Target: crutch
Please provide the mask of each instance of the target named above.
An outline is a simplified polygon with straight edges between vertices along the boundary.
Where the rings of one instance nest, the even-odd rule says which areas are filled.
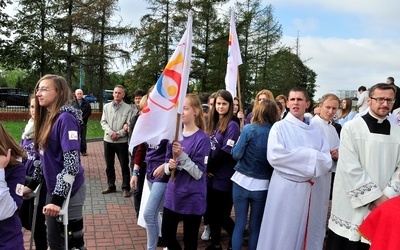
[[[63,222],[64,228],[64,238],[65,244],[64,242],[65,248],[67,250],[68,250],[68,219],[69,221],[68,214],[68,210],[69,204],[72,188],[73,183],[75,179],[75,177],[69,174],[65,174],[63,178],[66,183],[70,184],[70,189],[59,213],[58,221]]]
[[[36,221],[37,211],[40,196],[40,192],[42,185],[42,183],[40,183],[37,187],[30,195],[31,198],[34,198],[34,206],[32,222],[31,230],[30,243],[30,248],[28,249],[32,250],[34,237]]]

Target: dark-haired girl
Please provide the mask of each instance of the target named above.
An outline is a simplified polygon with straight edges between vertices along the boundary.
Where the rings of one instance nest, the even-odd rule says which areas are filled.
[[[207,199],[207,213],[209,213],[210,219],[211,245],[207,247],[208,250],[217,249],[222,249],[221,244],[221,228],[225,229],[231,238],[233,233],[234,223],[230,215],[233,203],[232,198],[232,183],[231,178],[234,172],[234,167],[236,163],[232,156],[231,151],[233,147],[238,139],[240,132],[239,124],[233,120],[233,99],[231,93],[225,90],[220,90],[217,93],[213,106],[210,110],[207,133],[209,135],[211,143],[211,150],[210,157],[207,168],[208,177],[207,184],[208,188]]]

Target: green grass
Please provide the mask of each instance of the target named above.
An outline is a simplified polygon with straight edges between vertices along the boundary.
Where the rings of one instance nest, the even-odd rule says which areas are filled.
[[[21,140],[22,131],[23,131],[27,122],[28,121],[2,121],[3,126],[5,127],[7,131],[11,134],[14,139],[18,142]],[[87,135],[87,139],[99,138],[103,138],[104,134],[104,132],[101,127],[100,122],[100,120],[94,119],[89,119],[88,124]]]

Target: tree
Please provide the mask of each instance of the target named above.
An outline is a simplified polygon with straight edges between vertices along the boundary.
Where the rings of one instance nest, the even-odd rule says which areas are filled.
[[[202,1],[199,0],[193,1],[192,6],[196,18],[193,21],[194,36],[193,41],[194,46],[193,51],[193,65],[192,69],[193,73],[193,77],[197,78],[200,82],[200,92],[213,91],[225,87],[224,80],[226,69],[226,65],[228,45],[229,25],[225,25],[230,22],[222,23],[217,14],[216,5],[227,2],[222,0],[206,0]],[[229,20],[226,16],[225,20]]]
[[[130,59],[130,52],[119,39],[125,36],[131,37],[132,31],[131,27],[113,23],[114,14],[117,10],[117,0],[19,0],[19,7],[11,25],[6,31],[13,35],[13,42],[3,48],[0,59],[4,66],[11,69],[16,68],[24,69],[29,73],[25,80],[35,82],[42,76],[50,73],[65,76],[71,87],[77,87],[80,73],[84,71],[87,84],[85,84],[86,91],[101,94],[104,87],[108,86],[111,66],[117,59],[127,63]]]
[[[10,24],[9,21],[10,18],[8,14],[3,11],[7,6],[7,5],[12,3],[12,1],[10,0],[0,0],[0,49],[4,49],[3,48],[8,41],[7,39],[9,38],[10,34],[8,28]]]
[[[274,10],[271,4],[263,8],[260,0],[248,0],[242,3],[237,2],[236,5],[238,21],[237,24],[237,30],[239,38],[239,42],[242,48],[243,64],[240,68],[240,76],[244,100],[252,100],[257,92],[262,89],[268,89],[269,87],[268,67],[267,66],[269,58],[280,48],[280,40],[282,36],[282,27],[273,15]]]
[[[305,88],[309,93],[312,100],[316,89],[315,83],[317,74],[312,70],[308,68],[296,54],[292,52],[290,48],[285,47],[272,56],[269,61],[267,67],[269,72],[267,73],[270,75],[269,88],[274,94],[275,96],[279,94],[287,94],[293,86],[299,86]]]
[[[89,0],[85,5],[84,13],[88,15],[85,25],[85,30],[91,33],[91,42],[87,43],[82,46],[84,61],[83,59],[84,67],[93,74],[90,77],[92,84],[96,83],[97,93],[101,93],[105,86],[108,86],[109,80],[109,74],[110,68],[114,61],[119,60],[127,63],[130,59],[130,52],[124,48],[120,39],[121,39],[127,36],[132,37],[133,33],[133,29],[128,26],[122,26],[119,21],[116,25],[112,25],[111,19],[117,10],[117,0]],[[100,110],[102,110],[102,98],[100,98]],[[95,76],[94,73],[98,76],[97,81]]]
[[[173,3],[163,0],[149,1],[151,14],[147,14],[141,18],[140,27],[134,30],[134,39],[131,46],[132,46],[133,53],[139,55],[130,71],[126,74],[127,78],[126,83],[129,91],[132,92],[138,88],[146,89],[155,84],[167,63],[172,50],[169,47],[173,42],[169,27],[170,23],[171,13],[174,8]]]

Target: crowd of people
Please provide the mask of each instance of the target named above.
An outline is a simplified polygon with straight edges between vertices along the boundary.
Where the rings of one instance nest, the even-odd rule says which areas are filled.
[[[198,249],[198,237],[203,219],[202,240],[210,241],[207,250],[222,249],[221,230],[225,230],[229,236],[228,249],[241,250],[247,233],[247,250],[281,249],[336,250],[392,249],[396,237],[385,236],[380,230],[371,230],[371,225],[384,224],[391,228],[391,219],[382,219],[381,214],[399,204],[397,200],[400,193],[400,163],[399,90],[390,76],[386,82],[359,88],[360,98],[354,111],[351,98],[340,100],[335,94],[327,93],[314,107],[307,91],[300,87],[293,87],[287,95],[281,94],[275,98],[271,91],[264,89],[258,92],[251,107],[244,112],[239,99],[226,90],[220,90],[210,95],[187,94],[183,104],[182,123],[183,140],[175,141],[162,140],[156,145],[142,143],[129,152],[128,143],[150,91],[135,90],[133,107],[124,102],[125,88],[121,85],[114,86],[113,101],[104,105],[100,123],[104,132],[104,151],[107,187],[101,192],[105,195],[117,192],[115,168],[115,154],[119,160],[122,175],[121,188],[123,197],[130,197],[133,188],[134,204],[138,221],[146,227],[147,249],[154,250],[162,244],[169,250]],[[34,241],[37,249],[64,249],[65,236],[70,248],[84,249],[84,228],[82,211],[86,192],[84,173],[79,157],[88,155],[86,143],[87,120],[91,113],[90,105],[82,99],[82,89],[75,90],[75,99],[65,79],[56,75],[45,75],[36,83],[34,95],[30,98],[30,118],[23,132],[20,145],[14,141],[0,123],[0,196],[0,249],[23,249],[22,226],[29,230],[35,224]],[[66,236],[58,218],[61,209],[67,200],[69,227]],[[178,223],[183,220],[183,247],[177,239]],[[30,197],[39,185],[40,200],[37,208]],[[328,219],[330,199],[332,203],[331,215]],[[67,177],[73,177],[73,183],[67,181]],[[38,208],[40,212],[32,214],[32,210]],[[235,220],[230,215],[234,208]]]

